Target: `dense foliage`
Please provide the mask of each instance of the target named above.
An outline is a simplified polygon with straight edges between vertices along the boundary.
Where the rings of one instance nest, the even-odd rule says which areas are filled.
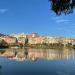
[[[61,15],[61,13],[67,14],[72,13],[73,13],[73,9],[75,8],[75,0],[49,0],[51,6],[51,10],[54,11],[57,15]]]
[[[0,48],[8,48],[9,47],[7,43],[3,40],[0,40]]]

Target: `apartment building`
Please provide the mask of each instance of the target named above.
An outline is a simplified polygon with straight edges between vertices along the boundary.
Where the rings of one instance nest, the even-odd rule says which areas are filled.
[[[4,36],[0,37],[0,39],[3,39],[6,43],[11,44],[16,44],[16,38],[14,37],[7,36]]]

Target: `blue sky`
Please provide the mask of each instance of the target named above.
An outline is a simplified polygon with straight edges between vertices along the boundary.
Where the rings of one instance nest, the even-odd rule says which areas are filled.
[[[48,0],[0,0],[0,33],[4,33],[8,34],[13,33],[22,33],[20,32],[29,33],[36,32],[42,35],[49,35],[62,36],[75,37],[75,10],[73,14],[67,15],[56,16],[56,14],[51,11],[49,5],[50,7]]]

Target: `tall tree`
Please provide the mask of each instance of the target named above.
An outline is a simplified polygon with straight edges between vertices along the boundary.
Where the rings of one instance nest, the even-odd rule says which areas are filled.
[[[73,9],[75,8],[75,0],[49,0],[51,8],[51,10],[55,12],[57,15],[61,15],[62,13],[66,14],[73,13]]]

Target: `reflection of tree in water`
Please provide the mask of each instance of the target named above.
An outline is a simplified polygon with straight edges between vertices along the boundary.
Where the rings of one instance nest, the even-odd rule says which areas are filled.
[[[24,49],[25,53],[25,57],[27,60],[28,56],[28,49],[26,48]]]
[[[37,61],[38,58],[37,57],[36,58],[34,54],[33,57],[29,57],[29,54],[30,50],[26,48],[24,50],[25,58],[29,60],[34,61],[34,62]],[[35,54],[35,52],[33,53]]]
[[[6,50],[0,50],[0,54],[3,54],[5,51]]]
[[[15,57],[17,54],[17,50],[15,49],[13,49],[13,52],[15,53]]]

